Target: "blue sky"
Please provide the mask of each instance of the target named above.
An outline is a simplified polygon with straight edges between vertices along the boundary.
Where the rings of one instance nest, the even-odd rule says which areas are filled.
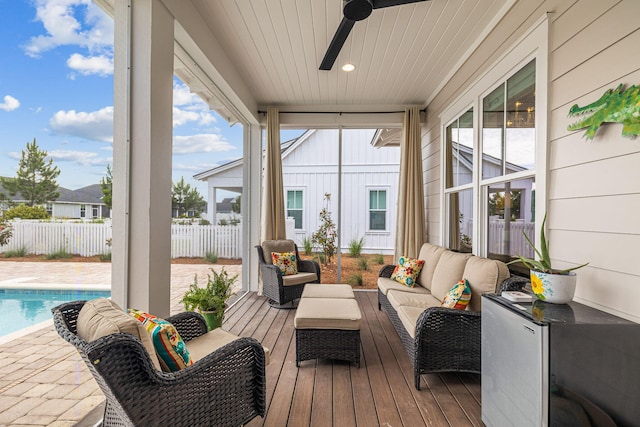
[[[113,84],[113,23],[111,18],[89,0],[0,0],[3,13],[0,18],[0,66],[0,176],[15,176],[21,151],[35,137],[40,148],[47,151],[61,171],[57,184],[67,188],[74,189],[99,182],[105,174],[107,164],[112,164]],[[176,78],[174,82],[174,134],[173,179],[175,183],[182,176],[206,198],[206,184],[192,179],[193,175],[242,156],[242,127],[238,125],[231,127]],[[301,132],[288,132],[282,136],[284,140]]]

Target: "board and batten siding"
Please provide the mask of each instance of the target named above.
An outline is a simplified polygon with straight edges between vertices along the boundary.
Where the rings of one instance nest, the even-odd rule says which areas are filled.
[[[394,250],[400,151],[398,147],[388,147],[374,148],[371,143],[375,130],[345,129],[343,133],[342,156],[342,201],[341,244],[342,250],[347,250],[350,240],[364,238],[364,252],[392,254]],[[303,190],[303,230],[296,230],[296,240],[300,246],[303,237],[308,237],[320,227],[319,212],[324,206],[324,193],[331,193],[330,209],[333,221],[337,223],[338,201],[338,129],[321,129],[316,131],[298,146],[294,146],[283,156],[283,179],[285,192],[289,190]],[[387,191],[387,231],[368,231],[368,189],[383,189]]]
[[[640,265],[637,261],[640,245],[640,224],[637,213],[640,206],[640,138],[628,139],[621,136],[622,124],[611,124],[601,127],[593,141],[587,142],[583,137],[584,130],[569,132],[566,127],[575,119],[566,117],[572,104],[585,105],[598,99],[608,89],[617,87],[621,83],[627,85],[640,84],[640,57],[637,53],[640,45],[640,2],[636,0],[616,0],[538,1],[516,1],[511,9],[432,101],[428,100],[427,120],[423,132],[423,149],[428,237],[430,242],[441,243],[441,122],[439,116],[482,75],[494,67],[501,56],[537,21],[549,11],[549,37],[547,118],[547,188],[546,207],[553,262],[559,267],[570,266],[589,261],[589,266],[579,270],[576,300],[640,323],[640,307],[632,296],[640,286]]]

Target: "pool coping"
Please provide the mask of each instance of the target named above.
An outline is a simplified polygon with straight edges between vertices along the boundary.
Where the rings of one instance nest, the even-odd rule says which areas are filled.
[[[53,283],[18,283],[20,282],[8,283],[0,283],[0,289],[13,290],[60,290],[67,291],[65,290],[82,291],[111,291],[111,284],[75,284]]]

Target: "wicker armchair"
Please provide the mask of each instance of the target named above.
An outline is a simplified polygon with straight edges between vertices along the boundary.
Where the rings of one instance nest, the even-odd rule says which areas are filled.
[[[294,308],[293,302],[301,296],[305,285],[308,283],[320,283],[320,267],[318,263],[314,261],[300,259],[297,245],[291,240],[266,240],[260,245],[256,246],[259,257],[259,265],[263,286],[263,293],[269,300],[270,305],[277,308],[285,308],[284,305],[291,302],[291,308]],[[278,267],[272,264],[271,252],[292,252],[296,252],[298,274],[284,276]]]
[[[265,414],[265,354],[261,345],[253,338],[240,338],[214,351],[181,371],[168,373],[155,369],[149,355],[139,339],[128,333],[117,333],[108,335],[88,343],[77,336],[77,317],[85,301],[76,301],[60,305],[52,309],[55,328],[60,336],[75,346],[106,397],[103,426],[238,426]],[[183,339],[188,341],[207,332],[206,323],[200,314],[185,312],[166,319],[174,325]]]

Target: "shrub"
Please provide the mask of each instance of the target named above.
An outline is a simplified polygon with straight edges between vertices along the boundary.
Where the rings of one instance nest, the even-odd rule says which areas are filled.
[[[229,225],[228,221],[225,219],[220,219],[218,223],[219,226],[224,226]]]
[[[204,258],[207,262],[214,264],[218,262],[218,254],[212,251],[207,251]]]
[[[27,247],[22,246],[22,247],[12,250],[7,251],[4,253],[4,257],[7,258],[12,258],[25,257],[27,253],[26,248]]]
[[[350,285],[355,286],[363,286],[363,279],[362,274],[358,273],[356,273],[348,278],[347,281]]]
[[[310,237],[306,236],[302,239],[302,242],[303,248],[305,255],[312,255],[313,251],[313,243]]]
[[[363,237],[358,240],[354,239],[352,239],[349,243],[349,247],[348,251],[350,256],[354,258],[360,257],[364,243],[364,237]]]
[[[383,265],[385,261],[384,260],[384,255],[382,254],[375,254],[374,256],[373,254],[372,261],[375,263],[381,265]]]
[[[368,260],[365,258],[362,257],[358,259],[357,265],[359,270],[369,270]]]
[[[109,252],[110,253],[100,254],[99,256],[99,260],[102,262],[110,262],[111,260],[111,253]]]
[[[57,251],[53,252],[49,254],[45,255],[45,259],[49,260],[68,259],[72,258],[72,255],[65,250],[67,249],[62,248]]]
[[[322,264],[326,264],[326,257],[324,253],[316,253],[313,259],[319,263]]]
[[[17,218],[24,219],[48,219],[49,216],[45,208],[41,206],[28,206],[24,204],[20,204],[22,205],[15,206],[7,210],[3,213],[4,219],[9,220]]]
[[[211,222],[209,220],[205,219],[200,219],[199,224],[202,225],[211,225]]]

